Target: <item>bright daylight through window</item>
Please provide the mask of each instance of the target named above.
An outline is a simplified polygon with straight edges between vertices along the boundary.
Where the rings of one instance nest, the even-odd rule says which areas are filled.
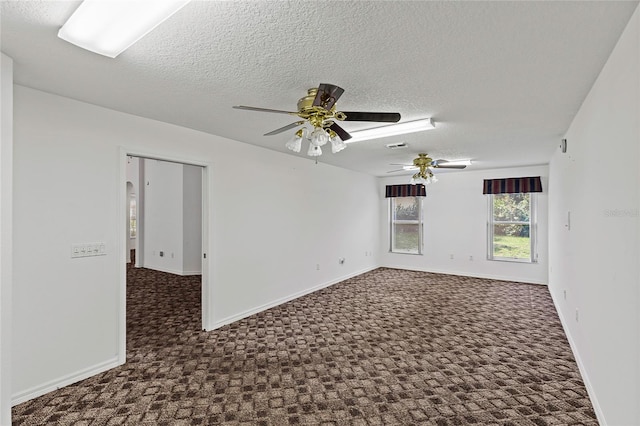
[[[536,214],[536,198],[535,193],[506,193],[489,195],[488,248],[488,260],[505,260],[525,262],[536,262],[537,258],[535,246]]]
[[[422,254],[423,238],[422,201],[423,197],[396,197],[394,198],[389,198],[390,202],[391,245],[390,251],[395,253],[418,254]]]
[[[135,196],[131,196],[129,204],[129,221],[130,225],[129,230],[130,235],[128,236],[131,238],[136,238],[137,234],[137,211],[136,200]]]

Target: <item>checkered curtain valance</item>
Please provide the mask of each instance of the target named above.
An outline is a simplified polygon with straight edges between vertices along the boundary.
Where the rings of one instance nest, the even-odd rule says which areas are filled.
[[[426,189],[424,184],[418,184],[414,185],[410,184],[403,184],[401,185],[388,185],[387,184],[385,198],[396,197],[408,197],[415,196],[426,197]]]
[[[515,178],[493,179],[484,179],[483,194],[521,193],[538,192],[542,192],[541,180],[539,176],[537,177],[525,177]]]

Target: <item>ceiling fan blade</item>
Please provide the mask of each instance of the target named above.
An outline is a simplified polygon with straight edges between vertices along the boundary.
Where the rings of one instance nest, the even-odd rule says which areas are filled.
[[[288,125],[275,130],[268,133],[264,134],[264,136],[268,136],[278,134],[283,132],[294,128],[304,124],[306,122],[304,121],[298,121]]]
[[[342,141],[345,141],[352,138],[352,136],[340,126],[336,123],[334,121],[329,128],[335,132]]]
[[[336,102],[345,91],[341,87],[330,84],[323,84],[325,83],[319,85],[317,93],[315,98],[313,102],[313,106],[319,106],[325,108],[323,109],[330,110],[334,106]]]
[[[255,107],[239,105],[240,106],[233,106],[234,109],[238,109],[256,111],[262,112],[279,113],[293,115],[297,115],[297,112],[293,112],[280,110],[270,109]]]
[[[346,116],[345,121],[363,121],[386,122],[390,122],[394,123],[399,121],[401,117],[400,113],[371,112],[352,112],[342,111]]]
[[[405,171],[407,170],[403,169],[399,169],[397,170],[388,171],[385,173],[393,173]]]
[[[405,163],[389,163],[390,165],[401,166],[407,166],[416,167],[413,164]]]

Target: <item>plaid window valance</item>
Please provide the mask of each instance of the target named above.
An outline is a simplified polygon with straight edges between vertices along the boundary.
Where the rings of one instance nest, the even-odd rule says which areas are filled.
[[[521,193],[538,192],[542,192],[541,180],[539,176],[537,177],[525,177],[515,178],[493,179],[484,179],[483,194]]]
[[[426,189],[424,184],[418,184],[414,185],[410,184],[403,184],[401,185],[388,185],[387,184],[385,198],[396,197],[408,197],[415,196],[426,197]]]

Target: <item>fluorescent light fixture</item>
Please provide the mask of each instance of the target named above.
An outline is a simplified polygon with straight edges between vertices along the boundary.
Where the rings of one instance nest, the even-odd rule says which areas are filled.
[[[418,132],[435,128],[432,118],[423,119],[410,121],[379,127],[357,131],[350,132],[352,138],[344,142],[349,143],[361,141],[410,133]]]
[[[444,162],[441,164],[449,166],[454,165],[461,165],[468,166],[472,164],[472,161],[469,159],[465,159],[467,160],[452,160]]]
[[[190,0],[84,0],[68,20],[58,32],[58,37],[82,48],[109,57],[114,58],[139,40],[187,4]]]

